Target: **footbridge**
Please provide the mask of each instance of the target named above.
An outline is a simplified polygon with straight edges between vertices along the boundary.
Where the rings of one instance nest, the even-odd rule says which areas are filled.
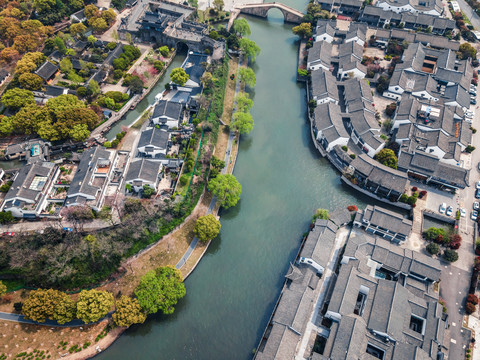
[[[271,3],[266,3],[250,4],[240,5],[235,7],[238,12],[250,15],[266,18],[269,10],[273,8],[276,8],[280,10],[284,16],[284,22],[294,23],[298,24],[302,22],[304,15],[303,13],[297,10],[283,4],[281,3],[273,2]]]

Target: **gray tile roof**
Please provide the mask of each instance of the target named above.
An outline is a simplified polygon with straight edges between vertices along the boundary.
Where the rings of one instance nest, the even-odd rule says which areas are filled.
[[[352,101],[359,100],[357,99],[362,98],[372,103],[373,99],[372,91],[366,80],[363,79],[361,80],[354,78],[347,80],[343,82],[344,88],[344,97],[347,104]]]
[[[378,206],[367,205],[366,209],[364,211],[362,220],[368,220],[371,225],[379,226],[390,231],[408,236],[412,229],[412,221],[404,218],[402,215]]]
[[[308,63],[317,62],[321,62],[325,66],[329,67],[331,63],[332,45],[325,41],[318,41],[313,43],[313,46],[309,49],[308,54]]]
[[[165,116],[169,118],[180,120],[182,119],[182,112],[184,108],[184,104],[178,102],[174,102],[165,100],[160,100],[156,106],[155,106],[152,118],[160,117],[161,116]]]
[[[104,167],[110,165],[110,152],[99,146],[95,146],[85,150],[82,156],[76,172],[67,193],[67,200],[77,194],[84,194],[90,196],[96,196],[98,191],[102,189],[101,188],[92,184],[92,178],[97,167]]]
[[[344,127],[342,119],[340,115],[340,107],[332,102],[328,102],[317,106],[314,111],[314,125],[317,131],[324,130],[329,128],[334,127],[339,136],[348,138],[349,136],[347,132]]]
[[[334,248],[337,226],[330,221],[317,219],[313,228],[309,233],[304,243],[304,246],[301,252],[301,256],[307,258],[311,259],[324,268],[326,268],[331,256],[331,253]]]
[[[15,179],[5,197],[5,201],[7,201],[18,198],[24,199],[32,203],[36,201],[40,193],[42,193],[45,183],[49,181],[50,176],[52,176],[55,168],[55,164],[48,162],[39,162],[31,164],[27,164],[20,169]],[[43,181],[38,186],[32,182],[36,177],[46,177],[47,181]]]
[[[57,66],[47,60],[35,71],[35,75],[36,74],[41,77],[44,81],[48,81],[59,69]]]
[[[146,182],[154,184],[157,182],[159,172],[161,168],[161,162],[151,161],[146,159],[142,159],[131,162],[127,173],[126,178],[125,176],[126,181],[131,181],[139,179]]]
[[[153,127],[142,132],[140,138],[138,145],[138,148],[151,145],[164,149],[167,149],[168,146],[169,134],[167,131]]]
[[[353,127],[357,133],[357,134],[361,136],[365,133],[371,130],[379,130],[380,126],[378,125],[378,121],[376,120],[374,115],[366,111],[358,111],[353,113],[349,113],[348,116]]]
[[[324,98],[329,97],[337,101],[338,103],[339,99],[337,84],[336,80],[332,73],[323,69],[319,69],[311,72],[312,96],[317,98],[318,101]]]

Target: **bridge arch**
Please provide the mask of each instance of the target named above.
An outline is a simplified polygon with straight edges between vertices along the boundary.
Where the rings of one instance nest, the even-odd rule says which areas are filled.
[[[272,6],[265,10],[265,17],[268,17],[269,15],[272,17],[276,18],[281,19],[282,22],[287,22],[287,18],[288,14],[283,10],[280,8]]]

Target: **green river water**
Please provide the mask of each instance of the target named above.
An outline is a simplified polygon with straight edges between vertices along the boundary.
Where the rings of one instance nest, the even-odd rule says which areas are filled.
[[[219,236],[211,245],[195,271],[186,281],[187,295],[179,303],[174,314],[150,316],[144,324],[132,327],[106,351],[95,358],[104,360],[134,359],[205,360],[250,359],[270,316],[280,291],[289,262],[293,260],[299,246],[302,234],[308,230],[309,221],[316,208],[333,209],[353,204],[363,207],[368,199],[360,198],[341,184],[339,177],[327,160],[320,158],[312,143],[306,116],[305,89],[295,82],[297,51],[296,37],[291,33],[291,26],[283,24],[281,12],[272,10],[268,20],[248,18],[252,32],[251,38],[261,47],[261,53],[254,66],[257,78],[257,85],[252,95],[254,102],[252,113],[256,125],[250,135],[242,136],[235,175],[243,187],[241,200],[236,207],[221,213],[222,230]],[[302,10],[306,5],[303,0],[292,0],[285,3]]]

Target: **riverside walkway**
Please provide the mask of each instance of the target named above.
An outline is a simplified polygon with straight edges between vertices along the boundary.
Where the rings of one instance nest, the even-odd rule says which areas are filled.
[[[199,239],[195,236],[185,253],[175,266],[177,270],[178,269],[185,265],[185,264],[195,249],[198,243]],[[230,160],[233,141],[235,137],[235,132],[230,130],[229,137],[225,157],[225,167],[222,169],[221,174],[226,174]],[[238,69],[240,69],[243,63],[243,57],[244,56],[240,55],[239,60],[239,65],[237,70],[236,79],[236,84],[234,98],[235,100],[240,89],[240,83],[238,73]],[[216,195],[214,196],[210,203],[207,211],[207,215],[212,213],[217,201]],[[235,101],[232,116],[235,111],[237,103]]]

